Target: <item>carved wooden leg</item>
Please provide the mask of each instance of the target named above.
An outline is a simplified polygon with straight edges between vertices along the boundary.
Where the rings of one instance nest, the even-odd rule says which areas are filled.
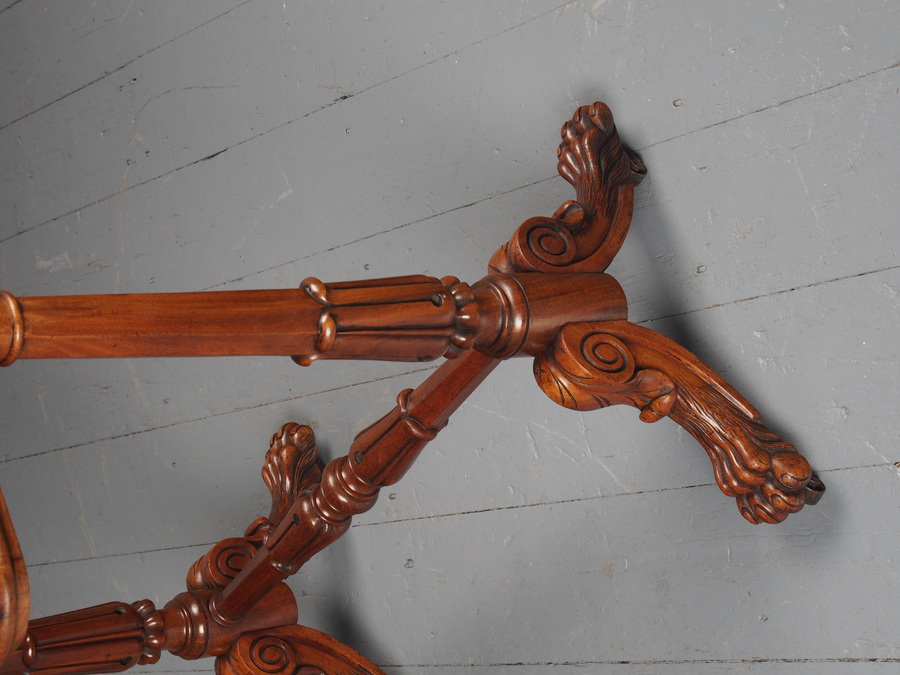
[[[805,505],[817,502],[825,488],[806,460],[795,448],[768,429],[759,413],[725,381],[689,351],[658,333],[626,321],[569,324],[561,330],[551,350],[534,361],[535,376],[543,391],[560,405],[577,410],[592,410],[615,404],[629,404],[639,409],[641,419],[651,423],[667,415],[688,431],[706,450],[712,462],[717,484],[725,494],[736,497],[741,514],[752,523],[781,521]]]
[[[6,675],[32,672],[77,674],[121,672],[139,663],[155,663],[159,658],[161,645],[164,641],[160,623],[151,617],[154,612],[153,604],[146,600],[130,605],[118,601],[31,621],[21,646],[10,653],[0,666],[0,673]]]
[[[228,653],[217,658],[215,668],[217,675],[384,675],[383,671],[369,660],[351,648],[324,633],[307,627],[295,625],[243,634]]]
[[[69,675],[122,672],[138,664],[156,663],[163,648],[184,659],[197,659],[226,653],[243,632],[269,629],[297,620],[297,607],[293,591],[283,583],[272,589],[237,622],[226,623],[218,622],[211,609],[216,590],[202,589],[181,593],[159,610],[148,599],[133,603],[113,602],[30,621],[20,647],[10,653],[0,666],[0,674]]]
[[[457,359],[443,364],[417,388],[402,392],[394,409],[356,437],[347,455],[331,461],[322,472],[321,481],[297,492],[291,488],[278,487],[286,493],[277,499],[272,514],[262,526],[265,531],[262,545],[231,582],[224,587],[215,602],[214,611],[221,621],[237,620],[272,587],[299,570],[307,560],[341,536],[349,529],[352,517],[370,509],[377,499],[380,489],[399,480],[413,463],[427,443],[445,426],[450,416],[487,376],[499,362],[478,352],[468,351]],[[283,469],[271,470],[275,476],[270,485],[289,486],[296,483],[281,477]],[[312,432],[307,430],[308,442],[312,442]]]

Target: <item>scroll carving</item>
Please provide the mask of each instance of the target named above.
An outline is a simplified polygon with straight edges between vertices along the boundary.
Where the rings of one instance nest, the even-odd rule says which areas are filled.
[[[262,544],[262,536],[227,538],[218,542],[205,554],[192,565],[186,578],[186,585],[189,590],[196,590],[206,588],[223,588],[229,584],[254,556]]]
[[[368,659],[351,648],[326,634],[308,627],[296,625],[244,634],[237,641],[228,653],[217,658],[215,668],[217,675],[384,675],[383,671]]]
[[[603,272],[617,253],[627,234],[632,216],[634,187],[647,172],[640,158],[621,144],[611,112],[605,104],[598,102],[579,108],[571,120],[565,123],[561,131],[562,141],[558,149],[558,173],[576,189],[576,200],[564,202],[551,217],[534,217],[525,221],[510,240],[490,260],[490,270],[504,272]]]
[[[616,404],[627,404],[639,409],[641,420],[652,422],[667,416],[684,428],[704,447],[712,463],[717,484],[725,494],[736,498],[740,512],[750,523],[779,522],[808,503],[815,503],[824,489],[805,458],[792,446],[766,427],[759,413],[719,376],[688,351],[659,334],[626,321],[571,324],[561,330],[553,347],[547,354],[535,360],[535,376],[543,391],[560,405],[577,410],[592,410]]]

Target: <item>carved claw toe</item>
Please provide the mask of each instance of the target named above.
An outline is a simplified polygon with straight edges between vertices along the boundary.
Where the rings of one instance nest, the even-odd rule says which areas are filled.
[[[753,523],[767,522],[772,523],[782,522],[789,514],[799,511],[806,503],[806,487],[813,475],[808,461],[796,451],[787,450],[771,456],[771,469],[765,472],[766,480],[762,485],[754,488],[752,492],[736,496],[740,512],[747,520]]]
[[[691,433],[706,450],[712,462],[716,481],[723,493],[736,498],[738,509],[744,518],[753,524],[782,522],[789,514],[799,511],[806,504],[807,486],[812,477],[812,470],[807,460],[792,446],[765,427],[758,413],[748,416],[742,410],[717,402],[714,394],[706,391],[699,394],[683,385],[679,393],[679,405],[673,408],[672,419]]]
[[[624,321],[569,324],[560,331],[550,351],[535,360],[535,376],[543,391],[560,405],[579,410],[592,410],[616,404],[626,404],[638,408],[644,421],[651,422],[667,416],[684,428],[704,447],[712,463],[716,482],[725,494],[736,498],[740,513],[751,523],[778,523],[808,503],[815,503],[824,489],[805,458],[765,426],[759,413],[719,376],[687,350],[655,332]]]

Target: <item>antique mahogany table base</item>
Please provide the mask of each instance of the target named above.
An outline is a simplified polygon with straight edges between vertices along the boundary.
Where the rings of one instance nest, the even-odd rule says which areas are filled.
[[[552,217],[532,217],[491,257],[488,276],[470,286],[452,277],[413,276],[327,284],[310,277],[298,289],[166,294],[110,295],[17,298],[0,291],[7,317],[0,319],[0,366],[25,358],[238,355],[287,355],[304,365],[327,358],[419,361],[448,357],[419,387],[399,393],[396,408],[357,436],[346,455],[321,466],[311,428],[289,423],[273,436],[262,473],[273,499],[271,513],[252,522],[242,536],[221,541],[189,569],[186,590],[159,610],[149,601],[107,604],[29,622],[28,582],[18,543],[0,493],[0,620],[0,675],[34,673],[45,675],[112,672],[157,661],[163,648],[186,659],[214,656],[218,675],[343,673],[374,674],[383,672],[362,655],[320,631],[297,625],[297,601],[284,579],[349,529],[352,516],[371,509],[381,488],[398,481],[459,406],[504,358],[533,355],[535,377],[542,390],[558,404],[583,412],[621,403],[637,407],[644,422],[669,417],[690,432],[709,454],[718,486],[736,501],[741,514],[752,523],[776,523],[818,499],[825,489],[804,457],[765,426],[758,412],[719,376],[687,350],[656,332],[628,322],[626,299],[617,281],[603,273],[623,243],[632,217],[634,188],[646,172],[639,158],[621,145],[608,107],[597,103],[580,108],[562,128],[558,171],[576,190],[576,199],[560,206]]]

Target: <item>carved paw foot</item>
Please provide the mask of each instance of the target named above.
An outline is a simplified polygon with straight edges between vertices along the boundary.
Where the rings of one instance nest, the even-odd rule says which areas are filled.
[[[270,445],[262,471],[262,475],[272,497],[272,507],[268,518],[260,518],[249,527],[245,535],[249,536],[262,530],[267,532],[280,522],[293,503],[302,493],[321,481],[324,466],[318,457],[314,433],[310,427],[291,422],[283,426],[270,440]]]
[[[615,201],[608,198],[618,186],[629,183],[634,185],[640,182],[646,173],[646,169],[638,156],[627,151],[621,144],[610,109],[600,101],[590,105],[579,107],[572,119],[565,123],[561,131],[562,141],[558,149],[558,173],[576,189],[576,199],[584,209],[594,209],[605,208],[607,218],[612,218],[613,214],[609,212],[616,207]]]
[[[633,189],[647,171],[637,155],[626,150],[619,140],[611,112],[605,104],[598,102],[578,109],[572,119],[562,127],[558,171],[575,188],[576,200],[568,201],[558,208],[552,217],[535,217],[524,222],[510,241],[491,257],[490,269],[501,272],[602,272],[616,255],[628,231],[633,208]]]
[[[825,487],[812,472],[809,463],[796,449],[767,428],[758,412],[719,376],[687,350],[659,334],[626,321],[606,322],[570,324],[561,330],[552,348],[543,356],[535,359],[535,376],[543,391],[560,405],[579,410],[592,410],[616,404],[626,404],[638,408],[644,421],[653,422],[667,415],[684,428],[704,447],[712,463],[717,484],[725,494],[735,497],[741,514],[752,523],[779,522],[808,503],[816,503]]]

